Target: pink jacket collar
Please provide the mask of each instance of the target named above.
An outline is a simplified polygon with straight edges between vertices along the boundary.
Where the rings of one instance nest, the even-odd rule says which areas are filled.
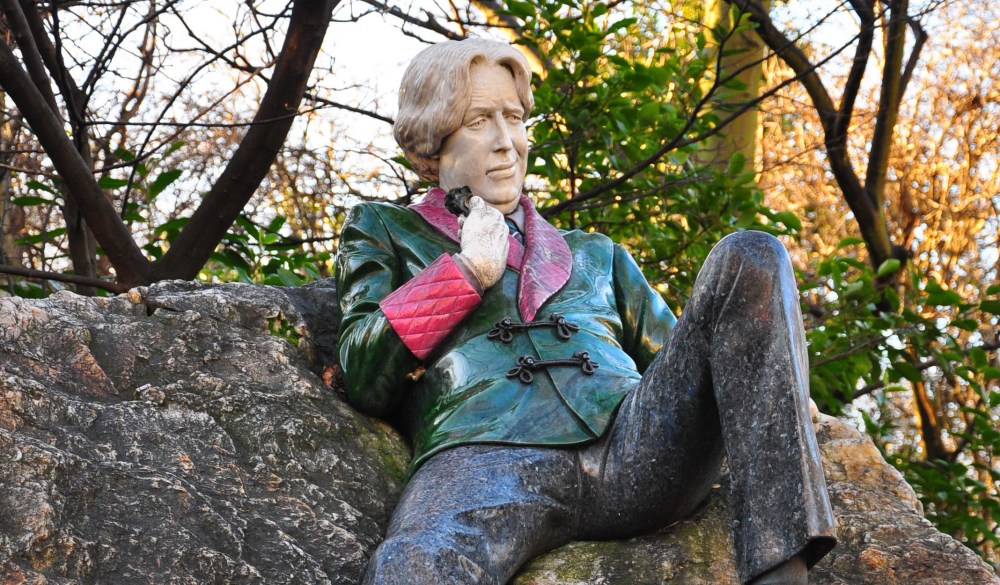
[[[545,302],[568,282],[572,269],[572,253],[560,233],[540,215],[526,196],[519,198],[524,211],[525,246],[511,236],[507,265],[521,272],[518,284],[518,305],[523,321],[528,322],[534,320],[538,310]],[[409,206],[440,232],[455,242],[460,242],[457,218],[444,207],[445,192],[439,188],[432,188],[420,202]]]

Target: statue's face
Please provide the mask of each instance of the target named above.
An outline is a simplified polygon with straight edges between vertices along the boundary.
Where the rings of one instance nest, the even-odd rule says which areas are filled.
[[[473,193],[505,214],[517,208],[526,172],[528,146],[526,129],[522,119],[524,111],[517,94],[514,79],[510,71],[503,66],[476,64],[471,69],[471,100],[460,128],[444,139],[439,157],[439,185],[446,190],[464,186],[470,187]]]

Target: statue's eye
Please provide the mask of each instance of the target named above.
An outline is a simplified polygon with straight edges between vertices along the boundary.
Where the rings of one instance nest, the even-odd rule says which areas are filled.
[[[483,127],[486,123],[486,117],[480,116],[470,121],[466,126],[473,129],[478,129]]]

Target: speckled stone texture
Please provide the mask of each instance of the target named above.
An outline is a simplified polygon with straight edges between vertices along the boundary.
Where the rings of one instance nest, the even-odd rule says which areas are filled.
[[[310,583],[353,584],[359,581],[401,488],[409,455],[397,434],[385,425],[356,413],[322,383],[308,358],[326,351],[322,329],[314,338],[304,324],[330,297],[318,286],[288,294],[278,288],[232,285],[210,288],[188,283],[166,283],[110,299],[86,299],[66,292],[41,301],[0,298],[0,583]],[[267,333],[270,327],[298,343]]]
[[[335,355],[334,295],[325,282],[296,290],[238,285],[207,286],[194,283],[163,283],[111,299],[87,299],[64,293],[42,301],[0,298],[0,583],[262,583],[358,583],[398,496],[409,455],[399,437],[383,423],[356,414],[321,382],[322,366]],[[843,423],[823,417],[817,434],[842,542],[812,573],[813,584],[1000,584],[1000,579],[971,552],[921,519],[913,493],[864,436]],[[575,543],[547,555],[526,568],[513,584],[735,584],[727,498],[719,488],[694,518],[653,535],[621,542]]]
[[[839,524],[839,545],[810,572],[811,585],[1000,585],[1000,578],[970,550],[938,531],[921,516],[921,504],[898,472],[884,461],[869,439],[849,425],[834,418],[819,415],[816,420],[817,435],[835,515]],[[703,507],[692,518],[654,534],[626,541],[574,543],[541,557],[526,567],[510,585],[739,585],[731,550],[728,480],[725,476]]]

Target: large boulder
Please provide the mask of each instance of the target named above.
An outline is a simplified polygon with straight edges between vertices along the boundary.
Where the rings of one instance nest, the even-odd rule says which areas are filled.
[[[828,486],[838,525],[838,546],[809,573],[812,585],[1000,585],[1000,579],[977,555],[952,538],[939,532],[922,515],[922,506],[897,470],[886,463],[871,441],[853,427],[832,417],[817,415],[816,428]],[[654,534],[620,542],[582,542],[569,545],[533,561],[511,585],[664,585],[740,585],[733,559],[727,479],[723,479],[700,510],[691,518]]]
[[[233,285],[209,288],[172,282],[104,300],[61,293],[44,300],[0,299],[0,583],[321,583],[358,584],[403,484],[409,453],[399,436],[384,423],[357,414],[311,370],[317,350],[293,301],[281,289]]]
[[[386,424],[353,412],[336,392],[334,291],[325,283],[297,289],[173,282],[160,284],[104,300],[61,293],[44,300],[0,299],[0,583],[358,583],[403,485],[408,452],[401,438]],[[841,421],[820,417],[818,433],[842,542],[813,572],[813,584],[1000,584],[994,572],[967,549],[923,521],[915,495],[864,436]],[[574,543],[534,561],[513,581],[517,585],[563,584],[736,583],[724,481],[695,517],[658,533],[622,542]]]

